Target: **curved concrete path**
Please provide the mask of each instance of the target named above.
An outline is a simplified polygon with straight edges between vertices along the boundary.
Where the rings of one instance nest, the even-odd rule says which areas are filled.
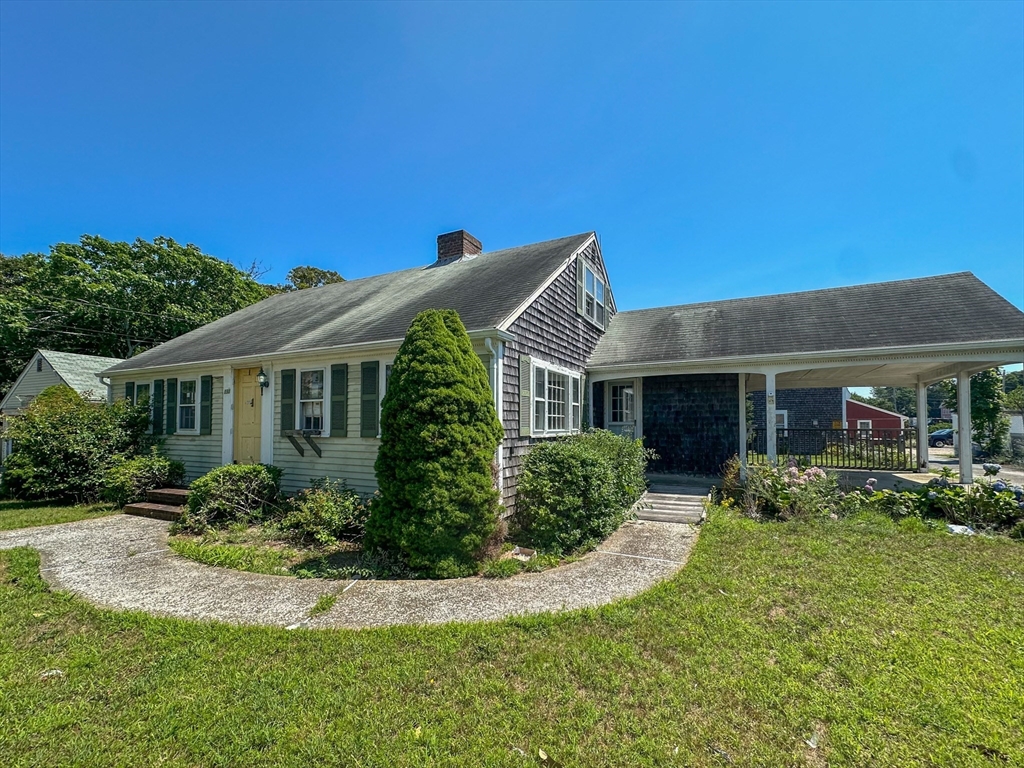
[[[87,521],[0,532],[0,549],[26,546],[40,550],[42,575],[53,587],[68,590],[101,606],[190,619],[205,619],[252,625],[359,628],[401,624],[421,624],[502,619],[509,616],[596,606],[639,593],[676,572],[686,562],[698,530],[690,525],[641,521],[626,523],[596,551],[571,564],[537,574],[523,574],[507,579],[470,578],[440,581],[416,580],[386,581],[335,581],[269,576],[207,566],[177,556],[168,548],[167,522],[125,515],[117,515]],[[334,608],[310,619],[309,610],[325,592],[338,595]]]

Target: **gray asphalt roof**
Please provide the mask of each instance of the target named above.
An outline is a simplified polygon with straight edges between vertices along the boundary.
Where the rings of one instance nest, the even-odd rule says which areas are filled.
[[[590,360],[590,367],[751,356],[1010,339],[1024,341],[1024,314],[968,271],[940,276],[793,293],[620,312],[615,315]]]
[[[441,266],[419,267],[327,286],[277,295],[167,342],[111,368],[109,372],[307,350],[403,338],[416,313],[429,308],[457,310],[468,331],[493,329],[510,315],[593,234],[584,234],[482,254],[467,260]]]
[[[106,395],[105,387],[97,377],[98,374],[114,365],[123,361],[119,358],[93,356],[47,350],[39,350],[39,352],[68,385],[79,393],[90,391],[104,399]]]

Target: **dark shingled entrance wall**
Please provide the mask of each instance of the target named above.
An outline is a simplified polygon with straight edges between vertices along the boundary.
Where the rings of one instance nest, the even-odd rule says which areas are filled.
[[[737,373],[644,377],[642,388],[643,432],[645,446],[654,449],[660,457],[650,465],[651,471],[658,472],[705,474],[720,474],[724,463],[739,451],[739,390]]]

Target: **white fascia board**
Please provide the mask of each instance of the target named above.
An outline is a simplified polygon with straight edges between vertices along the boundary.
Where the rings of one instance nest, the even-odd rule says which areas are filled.
[[[672,372],[694,372],[698,370],[727,370],[760,373],[769,368],[781,373],[790,370],[804,370],[809,367],[833,367],[864,364],[873,362],[936,363],[948,362],[952,359],[983,356],[986,362],[995,359],[997,363],[1012,363],[1024,360],[1024,340],[1019,339],[1000,340],[951,344],[934,344],[899,347],[868,348],[802,353],[786,353],[756,356],[741,356],[683,360],[591,366],[587,369],[594,375],[600,377],[623,375],[623,371],[653,372],[668,369]]]
[[[569,257],[561,262],[536,290],[498,325],[497,330],[506,331],[533,302],[551,285],[570,263],[592,243],[596,241],[596,233],[592,233]],[[606,290],[610,289],[606,280]]]

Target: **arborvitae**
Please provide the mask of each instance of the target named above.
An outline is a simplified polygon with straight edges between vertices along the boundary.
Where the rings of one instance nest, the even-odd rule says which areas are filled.
[[[476,353],[458,314],[453,310],[425,310],[414,319],[394,362],[381,411],[381,446],[374,466],[381,495],[373,502],[366,530],[366,548],[387,550],[402,556],[412,568],[440,578],[474,573],[481,550],[496,530],[500,505],[492,474],[492,463],[502,435],[484,365]]]

